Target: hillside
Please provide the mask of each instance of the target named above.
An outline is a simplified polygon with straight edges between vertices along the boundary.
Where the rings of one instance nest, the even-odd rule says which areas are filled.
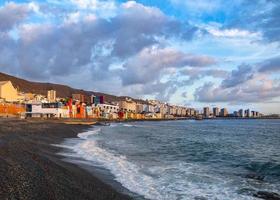
[[[15,87],[19,89],[19,91],[24,92],[29,92],[37,94],[46,95],[48,90],[56,90],[57,92],[57,96],[63,98],[69,97],[73,95],[71,94],[78,93],[86,95],[91,95],[93,94],[97,96],[102,95],[105,97],[105,101],[109,102],[122,100],[126,98],[125,96],[121,96],[121,97],[103,93],[90,91],[87,91],[79,89],[72,88],[66,85],[56,84],[50,83],[32,82],[6,74],[0,72],[0,81],[6,81],[10,80],[14,86]],[[143,100],[135,99],[134,100],[138,102],[143,102]]]

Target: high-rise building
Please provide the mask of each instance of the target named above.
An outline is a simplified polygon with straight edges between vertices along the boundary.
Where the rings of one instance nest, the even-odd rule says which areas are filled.
[[[203,109],[203,113],[204,117],[208,118],[210,115],[210,111],[209,107],[204,107]]]
[[[56,100],[56,91],[54,90],[49,90],[47,96],[48,101],[51,102],[55,102]]]
[[[225,117],[228,116],[228,112],[226,108],[222,108],[220,114],[221,117]]]
[[[218,107],[214,107],[213,110],[213,116],[217,116],[215,117],[219,116],[219,108]]]
[[[239,113],[239,117],[242,117],[243,119],[244,115],[243,109],[241,109],[237,112]]]
[[[250,109],[246,109],[248,110],[245,110],[245,117],[249,118],[251,116]]]

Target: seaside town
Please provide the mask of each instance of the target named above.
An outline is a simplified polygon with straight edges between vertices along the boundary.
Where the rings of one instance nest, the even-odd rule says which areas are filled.
[[[67,98],[59,98],[55,90],[50,90],[44,95],[40,94],[26,93],[20,91],[14,87],[11,81],[0,81],[0,116],[17,116],[21,118],[61,118],[94,119],[117,120],[130,120],[159,119],[182,119],[186,118],[197,119],[207,119],[223,117],[224,118],[260,118],[264,116],[262,113],[248,109],[241,109],[232,113],[228,112],[227,108],[221,108],[215,107],[211,109],[210,107],[204,107],[201,111],[197,109],[181,106],[174,105],[156,100],[148,100],[137,102],[129,98],[115,102],[108,102],[104,96],[89,96],[82,94],[74,94]]]

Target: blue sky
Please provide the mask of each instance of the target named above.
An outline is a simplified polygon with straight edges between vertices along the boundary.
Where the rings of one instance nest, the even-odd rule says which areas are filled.
[[[0,70],[4,72],[31,80],[60,83],[89,90],[105,92],[117,95],[128,95],[133,97],[142,98],[158,99],[167,102],[199,108],[207,105],[212,106],[228,107],[231,111],[241,108],[257,109],[265,113],[280,113],[280,55],[279,51],[280,39],[280,2],[275,0],[239,0],[228,2],[220,0],[199,0],[195,1],[179,0],[153,1],[144,0],[136,1],[67,0],[13,1],[0,1]]]

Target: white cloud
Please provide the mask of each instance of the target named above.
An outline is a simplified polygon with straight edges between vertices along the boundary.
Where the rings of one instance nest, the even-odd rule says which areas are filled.
[[[150,83],[155,81],[159,81],[161,76],[163,72],[168,72],[163,70],[171,68],[173,70],[177,68],[181,68],[186,66],[197,67],[204,67],[212,65],[216,62],[213,58],[207,56],[199,55],[194,55],[185,53],[175,49],[169,48],[163,48],[154,47],[150,48],[145,48],[139,53],[135,56],[130,58],[124,65],[124,69],[121,74],[122,81],[124,85],[130,85],[137,84]]]
[[[85,9],[94,9],[92,10],[101,9],[115,9],[116,7],[115,1],[110,0],[108,1],[91,0],[70,0],[80,8]]]
[[[74,24],[78,23],[82,21],[92,21],[97,20],[98,17],[94,14],[87,14],[77,11],[72,13],[67,14],[66,18],[65,16],[64,22],[70,24]]]
[[[208,28],[207,31],[211,34],[216,37],[222,37],[237,38],[241,37],[254,38],[260,37],[260,33],[250,32],[246,30],[234,29],[224,29],[224,30],[212,28]]]
[[[98,0],[71,0],[71,1],[81,12],[85,12],[89,14],[93,14],[97,15],[101,17],[108,18],[115,16],[117,14],[119,7],[119,5],[113,0],[102,1]]]
[[[222,84],[217,86],[213,83],[206,83],[202,86],[196,89],[194,95],[196,100],[202,102],[229,102],[233,103],[248,102],[254,103],[255,102],[259,102],[264,103],[272,99],[280,97],[280,82],[277,80],[269,78],[267,75],[257,73],[249,79],[243,82],[231,87],[224,87]]]

